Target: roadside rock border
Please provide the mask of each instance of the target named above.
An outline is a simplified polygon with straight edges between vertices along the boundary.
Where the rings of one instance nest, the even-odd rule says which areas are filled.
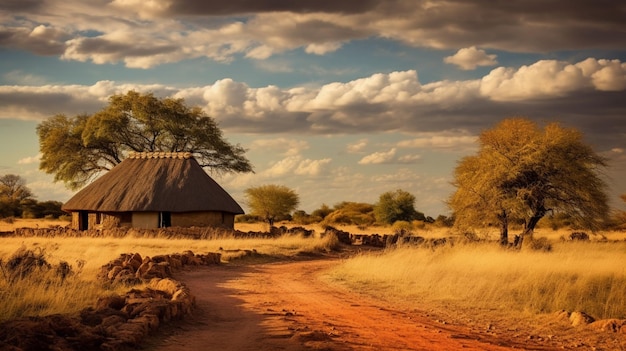
[[[195,254],[191,251],[186,251],[180,254],[163,255],[142,257],[139,253],[125,254],[103,266],[98,277],[104,284],[113,285],[122,284],[131,288],[125,295],[114,294],[100,297],[94,307],[85,308],[77,315],[53,315],[42,317],[29,317],[8,321],[0,324],[0,350],[22,351],[41,350],[69,351],[74,350],[102,350],[106,351],[136,349],[149,334],[157,330],[162,323],[182,319],[191,312],[195,304],[195,298],[184,284],[171,278],[172,272],[188,266],[213,265],[220,264],[221,253]],[[145,288],[140,289],[132,288],[135,284],[145,284]]]

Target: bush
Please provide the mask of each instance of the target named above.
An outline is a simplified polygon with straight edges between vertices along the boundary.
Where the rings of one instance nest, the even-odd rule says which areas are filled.
[[[262,220],[257,216],[246,214],[242,214],[244,215],[237,215],[235,218],[235,222],[238,223],[253,223],[262,222]]]
[[[43,271],[50,269],[51,265],[46,260],[44,256],[44,252],[42,249],[32,250],[28,250],[24,247],[22,247],[11,256],[6,263],[0,260],[0,269],[5,279],[6,280],[11,283],[19,279],[24,279],[36,270]]]
[[[292,221],[297,224],[306,225],[314,223],[318,223],[323,219],[320,217],[307,214],[306,212],[302,210],[297,210],[299,211],[295,211],[292,217]]]
[[[526,238],[523,243],[524,245],[532,250],[539,251],[545,251],[547,252],[552,250],[552,245],[547,238],[543,237],[539,237],[541,238]]]
[[[375,219],[373,211],[373,205],[365,203],[347,202],[342,202],[334,206],[335,210],[331,213],[325,216],[322,222],[322,225],[331,225],[340,224],[347,225],[368,226],[375,223]]]
[[[412,223],[407,221],[403,221],[401,220],[393,223],[392,228],[392,229],[395,234],[402,235],[407,235],[412,233],[413,227]]]
[[[15,221],[15,217],[11,216],[7,217],[5,217],[0,219],[1,220],[6,223],[11,224],[13,224]]]

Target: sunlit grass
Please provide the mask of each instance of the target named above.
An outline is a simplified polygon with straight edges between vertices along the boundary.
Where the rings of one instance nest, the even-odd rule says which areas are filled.
[[[598,318],[626,318],[626,270],[623,264],[626,260],[626,242],[612,243],[591,242],[579,243],[563,243],[556,241],[551,252],[505,250],[491,244],[459,245],[434,250],[413,248],[388,250],[381,254],[364,254],[345,261],[329,273],[332,279],[375,295],[412,302],[418,307],[425,301],[446,301],[463,307],[472,306],[481,308],[537,312],[551,312],[563,309],[571,311],[578,310],[584,311]]]
[[[178,253],[189,250],[195,253],[222,252],[225,260],[240,256],[239,250],[254,250],[259,254],[271,257],[293,256],[306,252],[321,252],[334,249],[338,243],[334,236],[305,238],[291,235],[270,239],[240,239],[228,238],[213,240],[142,238],[129,237],[121,238],[68,238],[10,237],[2,238],[0,249],[0,258],[5,262],[17,251],[22,248],[28,250],[43,250],[47,262],[54,266],[63,260],[70,264],[76,273],[64,280],[54,275],[54,271],[36,272],[24,279],[11,281],[5,276],[0,275],[0,321],[23,316],[40,316],[55,313],[73,313],[94,304],[99,296],[113,293],[95,279],[101,266],[118,257],[123,253],[139,253],[144,256]],[[122,293],[125,287],[117,287],[115,292]],[[80,261],[82,268],[78,269]]]

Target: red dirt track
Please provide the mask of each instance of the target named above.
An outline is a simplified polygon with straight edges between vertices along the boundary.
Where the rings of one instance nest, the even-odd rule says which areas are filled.
[[[422,311],[406,311],[370,297],[354,293],[336,285],[323,282],[319,277],[321,272],[337,263],[332,259],[314,260],[239,266],[225,265],[217,267],[207,267],[179,274],[176,278],[186,283],[197,298],[197,307],[192,316],[163,328],[160,335],[149,341],[145,349],[155,351],[210,350],[460,350],[551,350],[564,349],[555,344],[491,333],[487,330],[482,330],[439,320]]]

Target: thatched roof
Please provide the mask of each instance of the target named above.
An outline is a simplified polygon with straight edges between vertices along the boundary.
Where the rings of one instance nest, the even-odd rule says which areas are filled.
[[[242,209],[232,197],[206,173],[189,153],[132,153],[128,158],[77,193],[62,206],[63,210],[68,211],[85,210],[89,211],[110,212],[164,211],[176,212],[217,211],[239,214],[244,213]]]

